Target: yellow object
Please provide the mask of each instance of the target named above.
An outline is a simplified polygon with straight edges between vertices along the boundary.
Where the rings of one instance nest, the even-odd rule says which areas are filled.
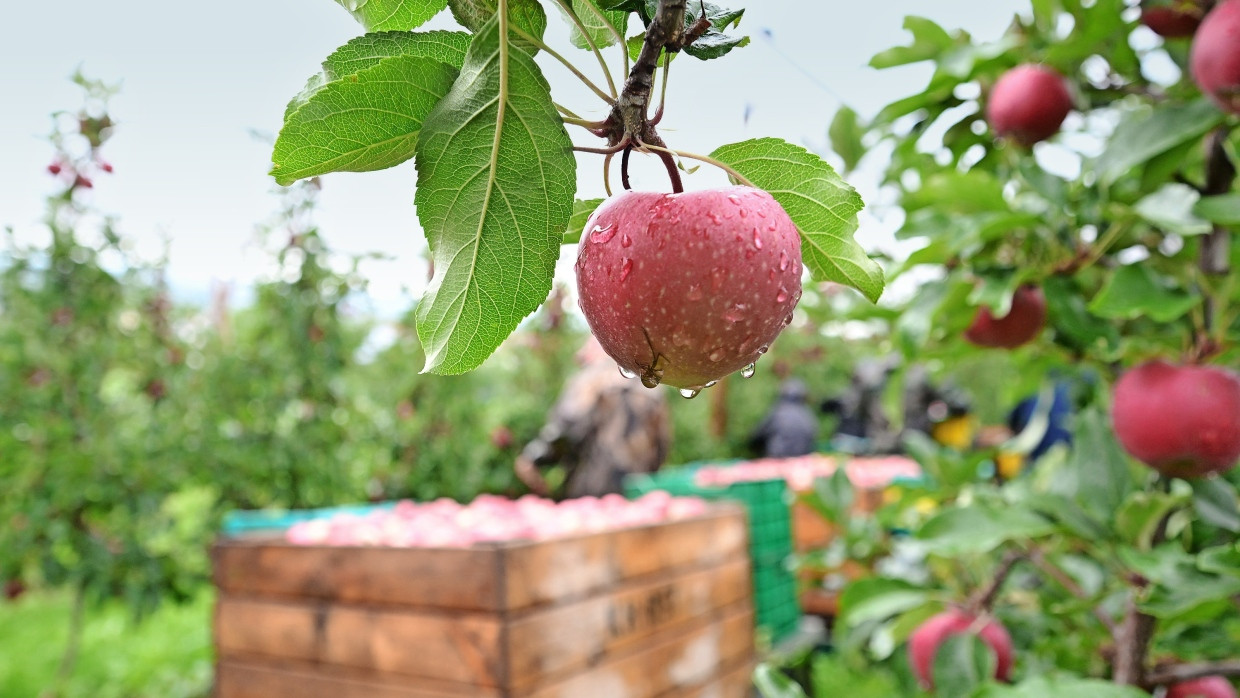
[[[1018,476],[1023,468],[1025,459],[1022,453],[999,452],[995,458],[997,470],[1001,477],[1006,480],[1012,479]]]
[[[914,501],[913,509],[921,515],[928,515],[936,511],[938,507],[938,503],[931,497],[921,497]]]
[[[976,420],[971,416],[965,415],[948,419],[938,423],[932,427],[932,437],[941,444],[958,449],[964,449],[971,446],[976,428]]]
[[[901,499],[903,494],[902,489],[896,486],[889,486],[884,489],[882,493],[882,501],[884,505],[896,503]]]

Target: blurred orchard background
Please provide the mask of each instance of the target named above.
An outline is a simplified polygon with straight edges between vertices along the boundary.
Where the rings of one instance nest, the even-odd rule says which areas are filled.
[[[0,603],[0,696],[33,696],[54,683],[65,696],[204,696],[211,682],[209,546],[227,512],[239,509],[318,507],[402,498],[468,500],[482,493],[523,494],[511,463],[541,426],[587,333],[571,285],[572,246],[565,248],[552,297],[479,369],[459,377],[419,375],[423,362],[410,314],[427,278],[426,246],[413,211],[413,163],[367,175],[336,174],[278,189],[269,177],[271,145],[286,101],[328,53],[357,33],[332,2],[169,4],[144,1],[119,4],[67,1],[6,6],[0,26],[0,55],[12,66],[0,117],[0,455],[0,578],[12,603]],[[881,4],[765,2],[749,8],[741,27],[753,42],[729,57],[725,81],[715,66],[687,60],[672,76],[672,104],[662,130],[688,151],[708,152],[721,143],[770,134],[807,147],[842,169],[848,163],[828,147],[828,126],[843,104],[868,121],[885,105],[922,89],[935,67],[922,62],[879,72],[866,65],[872,55],[907,40],[900,18],[911,13],[983,38],[1000,36],[1024,2],[887,0]],[[910,350],[893,314],[854,312],[865,300],[836,286],[808,284],[795,318],[748,381],[735,376],[697,400],[671,399],[674,434],[670,464],[749,456],[747,437],[771,406],[783,378],[800,377],[819,402],[844,394],[858,361]],[[1041,386],[1050,364],[1024,353],[941,352],[924,357],[934,383],[954,385],[969,397],[977,424],[1003,424],[1012,405]],[[875,148],[847,177],[868,202],[858,239],[871,253],[899,261],[918,246],[895,234],[906,222],[887,177],[892,145],[872,134],[863,143]],[[1042,167],[1069,179],[1079,175],[1080,159],[1062,144],[1050,142],[1035,152]],[[1175,82],[1180,73],[1167,54],[1150,50],[1142,65],[1150,81]],[[880,307],[900,308],[916,293],[919,276],[910,272],[889,288]],[[634,188],[664,186],[658,163],[637,162]],[[603,195],[594,162],[580,168],[580,198]],[[1161,40],[1138,28],[1130,41],[1144,51]],[[897,412],[901,385],[893,381],[882,402]],[[819,429],[824,446],[836,424],[824,412]],[[722,184],[722,175],[703,172],[692,186]],[[565,42],[564,32],[548,31],[549,42]],[[452,26],[446,15],[427,27]]]

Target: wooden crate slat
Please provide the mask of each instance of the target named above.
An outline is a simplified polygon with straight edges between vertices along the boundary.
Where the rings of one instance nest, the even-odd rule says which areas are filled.
[[[705,685],[684,690],[676,690],[658,698],[750,698],[755,695],[752,682],[753,662],[747,660],[737,667],[729,671],[723,676]]]
[[[505,678],[500,649],[501,624],[498,617],[479,614],[439,614],[369,609],[319,603],[299,604],[268,600],[245,599],[224,595],[217,599],[217,648],[222,657],[260,656],[320,663],[343,667],[488,686],[502,686]]]
[[[514,611],[536,605],[578,599],[621,582],[667,571],[720,563],[743,554],[748,541],[743,509],[733,506],[719,506],[703,517],[657,525],[618,530],[597,535],[549,541],[537,544],[505,548],[503,565],[507,608]]]
[[[627,696],[642,698],[695,687],[710,682],[725,668],[753,655],[753,613],[746,603],[736,612],[697,629],[651,646],[638,652],[587,669],[556,684],[513,692],[517,698],[582,698],[588,696]]]
[[[529,613],[510,622],[507,639],[511,682],[523,685],[534,679],[590,664],[650,635],[749,598],[751,579],[748,561],[742,557],[735,561],[712,567],[690,571],[655,581],[637,583],[584,601]]]
[[[326,669],[293,667],[226,659],[218,663],[213,698],[502,698],[500,693],[494,690],[468,686],[458,689],[424,686],[405,680],[397,682],[374,677],[356,677],[343,674],[335,666]]]
[[[216,586],[223,591],[231,593],[469,610],[498,610],[501,602],[500,585],[496,575],[499,551],[495,548],[436,549],[294,546],[277,539],[268,541],[247,540],[226,541],[216,545],[213,552]]]

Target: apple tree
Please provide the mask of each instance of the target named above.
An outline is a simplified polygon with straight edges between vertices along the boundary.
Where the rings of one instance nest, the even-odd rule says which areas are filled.
[[[979,39],[916,16],[903,20],[912,41],[872,57],[876,70],[927,61],[933,67],[926,89],[889,104],[870,119],[842,108],[829,128],[833,146],[840,155],[866,152],[890,194],[909,253],[888,271],[893,284],[916,280],[916,293],[892,300],[894,314],[858,308],[851,316],[880,322],[892,347],[968,382],[967,367],[986,366],[1002,376],[984,376],[1007,408],[1029,393],[1043,393],[1027,427],[1001,443],[961,451],[913,438],[905,446],[925,467],[929,481],[879,513],[879,521],[909,533],[884,540],[889,558],[918,559],[917,565],[887,566],[843,589],[835,645],[857,666],[889,668],[909,693],[966,696],[1092,695],[1236,696],[1228,677],[1240,676],[1240,510],[1237,506],[1240,451],[1240,331],[1234,226],[1240,223],[1236,170],[1240,157],[1240,1],[1204,2],[1034,0],[997,39]],[[1031,458],[1047,426],[1051,378],[1073,385],[1072,443]],[[822,485],[818,506],[843,522],[846,482]],[[799,695],[801,690],[768,670],[767,695]],[[810,686],[815,695],[834,695],[828,686]],[[1014,455],[1024,467],[1003,466]]]

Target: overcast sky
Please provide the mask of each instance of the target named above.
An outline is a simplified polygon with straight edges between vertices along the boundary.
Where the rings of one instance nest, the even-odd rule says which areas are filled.
[[[332,50],[363,31],[333,0],[259,0],[208,2],[61,0],[54,2],[6,2],[0,17],[0,58],[8,69],[0,104],[0,226],[10,225],[26,235],[37,235],[45,196],[55,185],[43,171],[50,160],[49,112],[77,107],[81,92],[67,79],[80,64],[89,76],[123,84],[112,110],[119,126],[106,151],[117,172],[99,182],[91,196],[99,207],[120,217],[120,229],[148,251],[158,251],[162,235],[170,238],[170,278],[182,297],[201,299],[214,279],[244,288],[263,272],[268,256],[253,248],[255,226],[276,208],[275,184],[268,176],[270,149],[251,132],[276,133],[285,104]],[[679,60],[673,68],[668,111],[660,130],[672,148],[705,153],[722,144],[759,136],[776,136],[808,146],[820,146],[840,98],[864,114],[922,87],[929,74],[924,66],[878,72],[865,67],[871,54],[907,39],[900,25],[905,14],[928,16],[948,28],[963,28],[981,38],[996,38],[1025,3],[1012,0],[877,0],[873,2],[766,0],[751,3],[740,27],[754,42],[719,61]],[[407,306],[401,288],[420,294],[425,278],[419,255],[425,244],[412,204],[415,173],[411,162],[383,172],[326,175],[317,220],[330,245],[345,251],[385,253],[395,260],[366,267],[379,308],[388,312]],[[545,56],[540,58],[558,101],[586,115],[602,116],[602,104]],[[602,196],[600,156],[579,155],[579,197]],[[665,175],[655,161],[636,168],[634,188],[667,188]],[[686,180],[687,189],[723,185],[723,176],[704,168]],[[869,247],[883,244],[887,232],[867,217],[859,238]],[[567,28],[552,11],[547,39],[554,46],[566,45]],[[588,54],[564,48],[593,79],[600,73]],[[446,11],[427,28],[453,28]]]

